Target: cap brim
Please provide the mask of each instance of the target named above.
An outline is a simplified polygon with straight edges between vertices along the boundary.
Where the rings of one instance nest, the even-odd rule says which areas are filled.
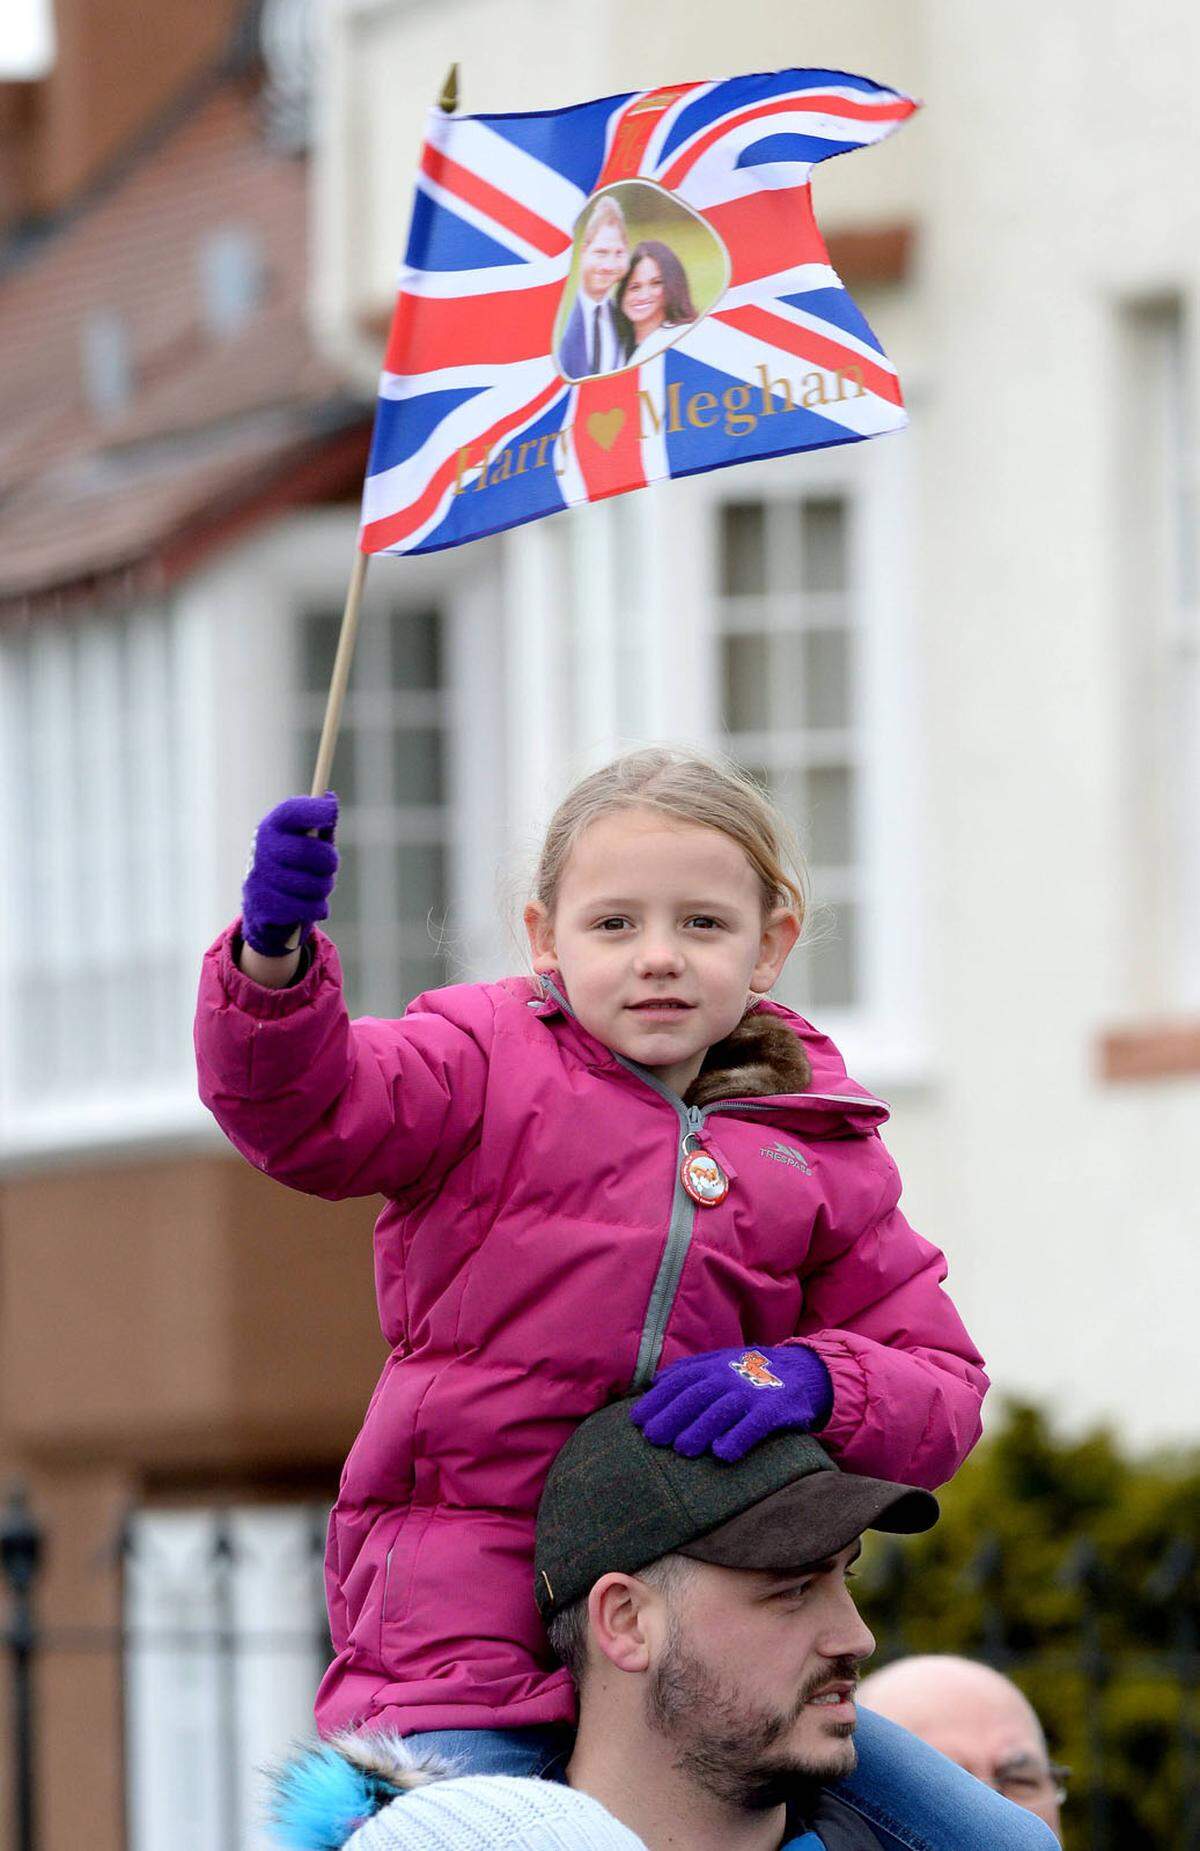
[[[792,1482],[675,1552],[687,1557],[726,1567],[787,1572],[836,1554],[868,1528],[894,1533],[921,1533],[935,1525],[941,1512],[935,1496],[924,1490],[833,1470],[816,1471]]]

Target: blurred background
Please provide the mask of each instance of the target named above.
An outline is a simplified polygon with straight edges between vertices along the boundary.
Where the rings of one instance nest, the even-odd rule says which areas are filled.
[[[813,197],[835,264],[902,372],[913,426],[897,437],[669,484],[424,560],[376,560],[334,781],[346,805],[334,923],[355,1006],[388,1015],[426,985],[514,968],[509,904],[548,810],[573,776],[623,746],[661,738],[729,748],[771,782],[800,830],[811,861],[815,927],[785,994],[838,1039],[856,1076],[889,1099],[910,1218],[949,1252],[952,1289],[996,1381],[986,1445],[949,1494],[947,1526],[903,1559],[873,1555],[866,1589],[884,1653],[915,1646],[985,1653],[1030,1689],[1074,1778],[1064,1818],[1071,1851],[1197,1847],[1200,1209],[1200,619],[1195,388],[1200,290],[1200,12],[1186,0],[974,8],[941,0],[261,0],[10,0],[0,24],[0,753],[8,843],[0,928],[0,1560],[0,1751],[6,1843],[48,1851],[237,1851],[260,1844],[255,1770],[303,1728],[326,1647],[319,1570],[324,1512],[382,1358],[371,1285],[372,1202],[328,1206],[273,1186],[234,1156],[196,1104],[189,1028],[199,954],[234,912],[252,825],[271,802],[308,784],[355,532],[374,390],[425,111],[459,58],[466,111],[542,108],[667,81],[800,64],[855,70],[926,99],[895,139],[816,170]]]

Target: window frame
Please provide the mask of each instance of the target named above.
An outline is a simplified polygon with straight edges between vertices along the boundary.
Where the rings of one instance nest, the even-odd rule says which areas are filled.
[[[141,878],[157,856],[172,855],[171,829],[185,827],[199,727],[195,690],[205,679],[193,629],[180,602],[162,599],[116,612],[101,611],[70,620],[51,613],[0,644],[0,733],[6,789],[29,789],[31,801],[19,806],[14,878],[22,878],[36,788],[55,841],[46,891],[24,890],[25,919],[15,903],[0,908],[0,1014],[0,1163],[35,1161],[75,1148],[109,1147],[183,1135],[202,1124],[190,1054],[176,1065],[164,1055],[177,1044],[188,1046],[193,988],[187,945],[199,913],[200,858],[180,851],[169,888]],[[79,1085],[76,1075],[95,1071],[78,999],[92,964],[109,987],[97,992],[92,1026],[100,1044],[120,1042],[120,979],[161,986],[157,1005],[139,1010],[151,1033],[144,1065],[123,1073],[107,1062],[98,1078]],[[44,962],[47,991],[59,987],[53,1013],[64,1020],[61,1070],[43,1093],[24,1064],[15,1019],[16,986],[29,983]],[[80,875],[74,849],[86,837],[122,847],[120,797],[135,785],[148,829],[128,836],[129,866],[78,901]],[[37,735],[24,740],[12,648],[30,649],[30,674],[42,677],[47,694]],[[109,775],[84,785],[85,757]],[[158,756],[155,777],[137,779],[147,753]],[[30,951],[36,931],[48,949],[42,959]]]
[[[835,1040],[856,1077],[877,1088],[924,1083],[929,1073],[925,892],[930,870],[915,603],[913,435],[907,431],[900,443],[882,440],[802,453],[700,478],[690,517],[704,527],[702,609],[706,612],[707,696],[706,733],[710,747],[723,750],[727,737],[721,725],[723,620],[720,572],[720,506],[735,501],[795,502],[801,497],[844,497],[848,505],[851,595],[858,607],[850,622],[857,638],[861,750],[855,818],[860,854],[860,961],[862,1000],[853,1008],[822,1010],[818,1026]]]
[[[1200,937],[1194,927],[1200,903],[1200,546],[1196,519],[1200,501],[1200,322],[1193,295],[1184,287],[1157,285],[1140,293],[1113,290],[1111,329],[1114,378],[1112,580],[1117,589],[1116,658],[1122,688],[1119,801],[1123,827],[1122,878],[1117,882],[1119,934],[1114,964],[1112,1020],[1099,1026],[1093,1049],[1095,1072],[1103,1082],[1146,1082],[1200,1074]]]
[[[344,786],[352,766],[352,797],[343,787],[344,809],[337,835],[343,862],[328,928],[342,956],[351,1011],[398,1015],[414,993],[448,980],[442,944],[449,915],[448,882],[450,815],[447,786],[451,701],[446,679],[446,617],[443,598],[424,604],[387,597],[385,578],[365,601],[330,779],[332,787]],[[311,595],[300,602],[294,614],[292,701],[295,720],[289,789],[308,788],[326,704],[327,686],[307,688],[302,670],[305,623],[330,619],[334,641],[340,627],[340,605]],[[440,759],[441,794],[435,799],[406,802],[394,785],[394,747],[401,730],[436,734]],[[395,627],[405,617],[431,617],[435,625],[436,687],[398,689],[394,680]],[[425,919],[405,911],[401,872],[394,858],[406,848],[441,850],[440,890]],[[412,990],[397,980],[406,963],[431,962],[430,981]],[[355,885],[353,912],[348,899],[351,873]]]
[[[495,540],[430,555],[372,558],[366,576],[359,634],[380,613],[405,602],[415,610],[439,607],[441,617],[443,745],[446,915],[452,926],[445,945],[446,981],[492,976],[511,966],[497,909],[497,877],[502,848],[491,861],[486,848],[504,842],[506,807],[503,599],[507,579]],[[224,888],[237,900],[248,841],[259,816],[283,795],[280,776],[294,776],[296,791],[309,790],[313,768],[299,751],[299,612],[317,605],[342,611],[359,529],[357,508],[332,508],[292,515],[259,541],[249,562],[261,673],[279,682],[281,666],[285,692],[264,727],[250,709],[245,722],[253,741],[236,755],[239,770],[230,785],[230,806],[239,813],[238,854],[231,859],[226,831]],[[367,1008],[381,1013],[389,998],[366,995]],[[412,999],[395,999],[398,1009]]]

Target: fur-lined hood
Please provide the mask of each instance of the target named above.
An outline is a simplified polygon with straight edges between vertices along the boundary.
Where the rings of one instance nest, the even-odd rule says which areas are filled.
[[[685,1096],[685,1103],[702,1108],[722,1098],[775,1096],[806,1092],[812,1082],[812,1066],[802,1041],[788,1023],[757,1008],[750,1009],[728,1037],[709,1048],[699,1074]]]

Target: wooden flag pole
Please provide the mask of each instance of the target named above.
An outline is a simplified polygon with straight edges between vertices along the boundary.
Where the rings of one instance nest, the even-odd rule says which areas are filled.
[[[328,787],[358,630],[359,618],[369,556],[360,550],[356,554],[348,586],[310,791],[312,797],[323,796]],[[285,951],[292,952],[299,948],[303,928],[298,925],[286,943]],[[318,832],[313,828],[306,832],[314,837]]]
[[[358,550],[349,582],[310,792],[313,797],[323,796],[328,786],[357,636],[361,604],[369,555]],[[459,64],[455,62],[449,68],[438,99],[438,107],[446,114],[454,114],[458,105]]]
[[[328,786],[357,636],[361,604],[369,555],[359,550],[356,555],[349,582],[318,748],[310,794],[315,797],[323,796]]]

